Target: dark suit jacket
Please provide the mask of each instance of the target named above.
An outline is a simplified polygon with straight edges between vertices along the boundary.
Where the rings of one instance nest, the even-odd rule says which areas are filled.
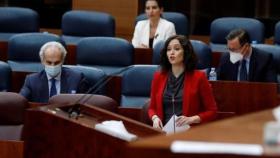
[[[249,81],[256,82],[277,82],[276,78],[276,74],[275,70],[273,66],[273,58],[272,54],[263,51],[255,48],[254,49],[253,47],[252,52],[250,59],[249,70]],[[232,64],[230,60],[230,56],[229,53],[225,53],[221,58],[219,67],[217,71],[217,76],[218,80],[226,80],[237,81],[238,72],[239,62]]]
[[[25,82],[20,92],[20,94],[32,102],[40,102],[44,103],[48,102],[49,98],[49,92],[47,76],[45,71],[43,69],[43,71],[36,73],[31,74],[26,77]],[[75,89],[76,93],[84,93],[87,91],[88,87],[87,81],[85,79],[83,74],[72,70],[68,68],[63,67],[61,73],[61,93],[72,93],[70,92]]]
[[[212,90],[204,72],[203,72],[197,70],[190,73],[186,73],[184,78],[183,99],[183,107],[182,111],[183,115],[188,117],[196,115],[200,116],[202,122],[206,122],[212,120],[216,117],[217,107],[213,95]],[[162,72],[155,72],[154,78],[152,82],[151,97],[150,105],[148,111],[150,119],[153,115],[157,115],[163,121],[163,94],[167,83],[168,77],[168,73]]]

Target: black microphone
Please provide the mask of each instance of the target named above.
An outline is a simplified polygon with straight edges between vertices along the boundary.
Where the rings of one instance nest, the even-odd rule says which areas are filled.
[[[175,100],[174,95],[176,94],[173,94],[172,97],[172,107],[173,117],[172,115],[173,119],[173,133],[177,132],[176,131],[175,124],[176,126],[175,113],[175,105],[174,104]]]
[[[96,93],[107,84],[110,80],[116,76],[120,75],[121,74],[129,69],[133,67],[133,65],[129,66],[128,66],[121,70],[113,73],[112,74],[103,76],[102,78],[91,87],[89,88],[87,92],[83,95],[74,103],[73,107],[69,109],[68,113],[70,118],[74,118],[78,119],[81,113],[80,105],[84,104],[85,103],[93,97],[95,93]],[[88,96],[87,94],[92,94]]]
[[[155,40],[159,35],[158,32],[154,37]]]

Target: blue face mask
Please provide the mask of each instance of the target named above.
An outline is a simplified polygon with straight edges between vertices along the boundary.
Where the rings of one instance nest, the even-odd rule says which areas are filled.
[[[51,66],[45,65],[45,70],[47,74],[51,77],[56,77],[61,71],[61,65],[59,64],[60,65]]]

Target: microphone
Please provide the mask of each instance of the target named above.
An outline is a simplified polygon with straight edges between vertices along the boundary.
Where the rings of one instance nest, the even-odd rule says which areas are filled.
[[[112,74],[103,76],[102,78],[91,87],[89,88],[87,92],[83,95],[74,103],[73,107],[69,109],[68,114],[69,114],[69,118],[74,118],[78,119],[81,113],[80,105],[85,103],[93,97],[95,93],[96,93],[102,88],[112,79],[116,76],[120,75],[121,74],[129,69],[133,67],[133,65],[129,66],[128,66],[121,70],[113,73]],[[92,94],[88,96],[87,94],[91,94],[90,93]]]
[[[175,103],[174,95],[176,94],[173,94],[172,97],[172,107],[173,117],[172,115],[173,119],[173,133],[177,132],[176,131],[176,127],[175,129],[176,124],[175,115],[175,108],[174,101]]]
[[[159,36],[158,32],[156,35],[155,33],[154,39],[155,39]]]

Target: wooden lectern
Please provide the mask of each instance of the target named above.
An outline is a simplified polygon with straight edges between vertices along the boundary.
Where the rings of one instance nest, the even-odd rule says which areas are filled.
[[[95,124],[99,123],[106,120],[121,120],[129,132],[137,135],[139,139],[150,136],[161,134],[161,132],[141,123],[96,107],[88,105],[79,105],[80,107],[82,116],[77,119],[73,118],[69,118],[68,110],[74,106],[62,105],[50,105],[48,106],[31,109],[26,112],[25,124],[23,133],[25,158],[44,158],[48,157],[55,158],[60,158],[64,157],[71,158],[83,157],[102,158],[107,158],[112,157],[117,158],[122,156],[128,142],[123,140],[98,131],[94,129]]]

